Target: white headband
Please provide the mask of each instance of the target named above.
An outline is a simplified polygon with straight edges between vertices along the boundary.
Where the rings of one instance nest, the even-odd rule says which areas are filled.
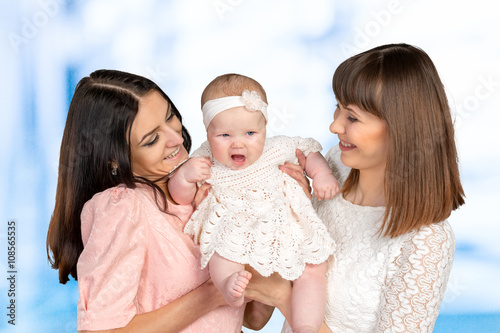
[[[210,100],[205,103],[202,108],[203,116],[203,120],[206,130],[214,117],[221,112],[235,107],[244,106],[250,111],[260,111],[263,115],[267,123],[268,118],[267,111],[267,104],[262,100],[260,96],[256,91],[252,91],[244,90],[241,96],[231,96]]]

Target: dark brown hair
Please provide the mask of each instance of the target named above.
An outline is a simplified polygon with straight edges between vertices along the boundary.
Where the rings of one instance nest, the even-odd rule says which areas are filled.
[[[95,194],[120,184],[134,189],[137,183],[142,183],[152,187],[160,209],[167,211],[167,202],[165,194],[156,184],[143,178],[138,178],[133,175],[131,167],[130,131],[139,107],[139,100],[151,91],[158,91],[170,105],[173,112],[182,123],[182,117],[168,96],[152,80],[133,74],[111,70],[99,70],[82,79],[77,85],[69,109],[61,145],[55,206],[47,234],[47,256],[53,268],[59,270],[59,281],[66,284],[70,275],[77,279],[76,265],[83,248],[80,216],[83,206]],[[186,129],[182,125],[182,135],[185,147],[189,153],[191,146],[191,139]],[[158,201],[157,193],[161,196],[162,206]],[[113,166],[118,166],[116,172],[112,173]]]
[[[459,177],[458,160],[454,137],[454,130],[449,107],[444,88],[437,71],[429,56],[421,49],[405,44],[391,44],[378,47],[349,58],[338,67],[333,77],[333,90],[339,103],[345,106],[353,104],[385,121],[387,125],[389,140],[389,151],[387,159],[384,184],[386,210],[382,231],[385,236],[395,237],[420,227],[445,220],[456,209],[464,203],[464,193]],[[356,185],[359,178],[359,170],[352,169],[342,188],[344,196]]]

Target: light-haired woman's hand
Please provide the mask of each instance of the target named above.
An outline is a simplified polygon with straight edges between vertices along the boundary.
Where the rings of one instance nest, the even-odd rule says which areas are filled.
[[[313,198],[312,197],[311,192],[311,188],[309,180],[305,175],[304,171],[305,169],[306,158],[304,154],[303,154],[301,150],[297,149],[296,151],[296,155],[298,159],[298,164],[287,162],[283,165],[279,167],[282,172],[284,172],[297,181],[299,185],[303,188],[304,192],[309,199]]]
[[[207,183],[203,183],[198,189],[195,195],[195,197],[193,203],[194,208],[196,209],[200,204],[208,195],[211,188],[211,184]]]
[[[291,301],[292,283],[291,281],[283,279],[279,274],[275,273],[268,277],[264,277],[247,264],[245,269],[252,273],[252,277],[245,291],[245,298],[267,305],[272,308],[274,307],[278,308],[286,319],[290,319],[291,311],[290,305]]]

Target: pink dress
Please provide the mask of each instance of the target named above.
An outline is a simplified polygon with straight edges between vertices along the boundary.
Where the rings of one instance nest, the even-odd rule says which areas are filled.
[[[84,248],[77,264],[79,292],[77,330],[101,330],[125,327],[135,315],[158,309],[191,291],[209,279],[209,270],[200,268],[200,253],[199,248],[188,235],[183,233],[183,229],[194,209],[189,205],[179,206],[169,203],[170,215],[160,212],[154,200],[152,191],[144,185],[140,185],[135,190],[120,186],[112,188],[97,194],[85,204],[81,214],[82,236]],[[244,307],[234,308],[227,306],[218,308],[199,319],[180,332],[241,332]]]

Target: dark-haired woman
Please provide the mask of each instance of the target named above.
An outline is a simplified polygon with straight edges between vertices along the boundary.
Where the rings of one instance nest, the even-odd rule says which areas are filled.
[[[327,309],[322,332],[432,332],[446,288],[454,256],[455,238],[447,219],[452,212],[464,203],[464,194],[459,177],[453,125],[443,85],[429,56],[422,50],[406,44],[392,44],[378,47],[347,59],[337,69],[333,77],[333,90],[338,101],[330,131],[338,136],[340,142],[327,153],[326,158],[341,184],[341,193],[331,200],[315,202],[318,214],[326,225],[337,245],[328,273]]]
[[[55,207],[47,237],[47,251],[53,267],[59,270],[60,283],[66,283],[71,275],[78,280],[79,293],[77,331],[150,332],[241,332],[244,307],[233,308],[226,305],[223,298],[210,281],[208,270],[200,270],[199,249],[188,235],[183,234],[183,228],[193,210],[192,205],[177,205],[171,200],[166,184],[170,172],[188,157],[191,141],[180,114],[166,94],[155,84],[146,78],[118,71],[99,70],[84,78],[77,85],[69,110],[61,147],[58,182]]]

